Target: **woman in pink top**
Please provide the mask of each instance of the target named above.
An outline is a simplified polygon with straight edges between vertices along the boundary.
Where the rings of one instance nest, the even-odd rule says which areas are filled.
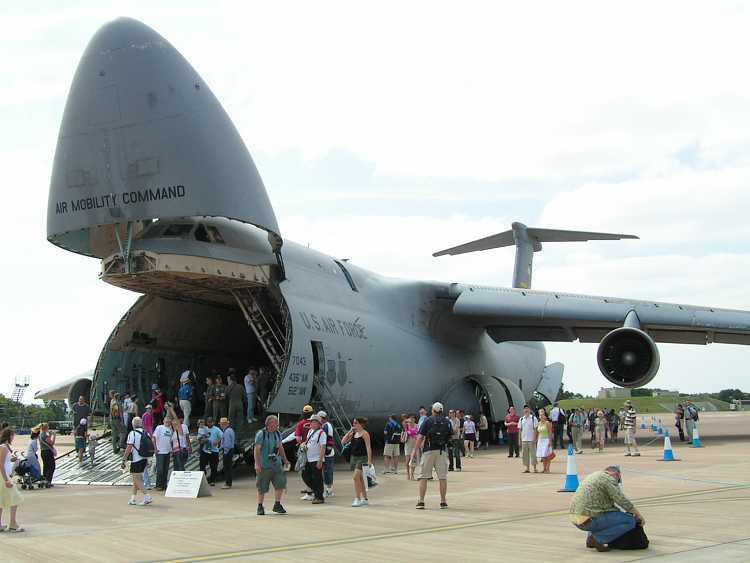
[[[414,451],[418,432],[418,428],[414,416],[408,416],[403,421],[404,432],[402,434],[402,441],[404,444],[405,455],[407,462],[406,466],[407,470],[407,480],[415,480],[415,472],[416,464],[412,464],[410,461],[412,452]]]

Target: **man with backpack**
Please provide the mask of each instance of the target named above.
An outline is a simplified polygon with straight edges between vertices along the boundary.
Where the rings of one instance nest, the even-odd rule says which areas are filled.
[[[440,508],[445,509],[449,507],[446,501],[448,465],[448,449],[453,431],[450,421],[443,414],[443,405],[439,402],[435,402],[432,407],[432,415],[423,422],[420,426],[414,452],[411,456],[412,460],[416,459],[419,451],[423,451],[420,473],[418,477],[419,485],[419,496],[416,508],[422,510],[426,507],[424,501],[427,488],[427,480],[432,478],[433,469],[439,481],[440,500]]]
[[[693,403],[689,400],[685,402],[684,414],[685,424],[685,432],[688,442],[692,440],[694,436],[694,431],[696,424],[698,420],[698,413],[697,409]]]
[[[389,473],[397,474],[398,462],[400,455],[400,451],[401,435],[402,429],[396,414],[391,414],[384,429],[384,438],[385,442],[384,449],[384,466],[385,464],[384,474]]]
[[[143,479],[143,473],[150,457],[154,456],[154,447],[150,437],[143,430],[142,418],[136,416],[132,421],[133,430],[128,435],[126,441],[126,447],[121,465],[124,470],[128,458],[131,458],[130,468],[130,472],[132,476],[133,486],[132,493],[128,504],[144,506],[152,503],[152,497],[145,490]],[[137,503],[137,495],[139,491],[143,493],[143,502]]]

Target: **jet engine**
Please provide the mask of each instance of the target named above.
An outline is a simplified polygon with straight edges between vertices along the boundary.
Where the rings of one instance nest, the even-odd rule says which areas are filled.
[[[597,355],[598,366],[605,378],[616,385],[628,388],[636,388],[648,384],[655,376],[659,367],[659,354],[654,340],[645,332],[638,328],[624,326],[608,333],[602,340],[598,348]]]

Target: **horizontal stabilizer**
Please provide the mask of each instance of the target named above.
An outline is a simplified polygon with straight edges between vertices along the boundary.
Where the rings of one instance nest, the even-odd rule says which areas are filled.
[[[638,239],[633,235],[561,230],[553,229],[529,228],[518,222],[513,222],[511,230],[493,235],[434,253],[434,257],[445,255],[455,255],[509,246],[516,246],[516,251],[513,281],[513,287],[527,289],[531,287],[531,281],[533,254],[542,250],[542,242],[579,242],[593,240],[605,240]]]
[[[455,255],[516,245],[516,237],[518,232],[523,230],[528,237],[533,243],[552,242],[581,242],[593,240],[607,240],[638,239],[635,235],[549,229],[525,227],[519,223],[513,223],[513,229],[466,243],[434,253],[434,257],[446,255]],[[540,244],[534,244],[534,251],[542,250]]]

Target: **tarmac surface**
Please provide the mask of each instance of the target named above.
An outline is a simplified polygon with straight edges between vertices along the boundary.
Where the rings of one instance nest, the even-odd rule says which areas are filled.
[[[504,559],[634,561],[648,558],[660,561],[750,561],[750,470],[750,413],[702,413],[700,434],[704,447],[697,449],[673,441],[676,462],[661,462],[663,441],[648,430],[639,430],[639,442],[654,441],[639,458],[624,457],[622,444],[611,445],[602,454],[588,449],[576,458],[580,477],[611,464],[622,465],[624,490],[644,515],[651,544],[648,550],[599,553],[584,547],[585,535],[570,524],[567,513],[572,494],[556,492],[564,485],[567,455],[559,449],[550,474],[524,474],[518,459],[508,459],[505,448],[495,447],[464,460],[464,471],[449,473],[448,510],[438,509],[437,482],[429,482],[426,511],[415,511],[417,484],[406,480],[402,465],[399,475],[380,475],[380,485],[370,491],[370,507],[352,508],[352,477],[346,465],[337,465],[334,497],[321,506],[299,500],[301,483],[296,475],[290,473],[288,498],[283,501],[289,515],[271,515],[272,495],[266,497],[267,516],[256,517],[255,482],[243,468],[232,490],[212,489],[213,497],[175,500],[156,493],[153,506],[128,506],[129,487],[59,486],[49,490],[25,491],[18,521],[28,530],[23,534],[0,534],[0,560],[4,562],[50,561],[61,557],[78,561],[215,561],[386,560],[390,559],[488,561]]]

